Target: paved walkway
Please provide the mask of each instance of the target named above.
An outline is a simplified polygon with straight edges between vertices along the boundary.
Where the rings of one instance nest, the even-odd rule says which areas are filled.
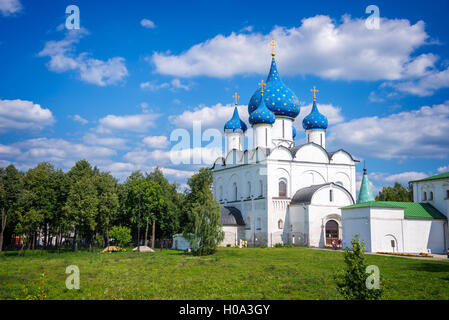
[[[445,254],[432,254],[433,257],[414,257],[408,256],[394,255],[375,253],[367,252],[366,254],[391,257],[407,258],[414,259],[429,260],[433,260],[444,261],[449,262],[448,256]],[[336,250],[329,248],[312,248],[310,249],[323,250],[330,251],[345,252],[342,249]]]

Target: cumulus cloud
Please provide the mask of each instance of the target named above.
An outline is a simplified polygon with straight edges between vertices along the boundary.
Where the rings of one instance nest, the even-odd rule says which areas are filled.
[[[73,115],[75,116],[70,116],[73,120],[80,123],[84,125],[88,123],[88,120],[85,119],[79,115]]]
[[[327,117],[329,125],[333,125],[341,122],[344,121],[344,117],[341,112],[341,107],[335,106],[331,104],[323,104],[317,103],[317,108],[318,106],[319,111]],[[299,124],[297,125],[302,128],[302,122],[304,117],[308,115],[311,111],[312,107],[312,103],[301,107],[299,116],[296,118],[295,122]]]
[[[191,86],[187,84],[183,83],[178,79],[176,78],[169,82],[158,83],[154,81],[150,81],[144,82],[140,84],[140,88],[144,90],[155,91],[162,89],[171,89],[169,90],[174,91],[177,89],[182,89],[188,91],[191,89]]]
[[[105,61],[93,58],[89,53],[84,53],[76,54],[76,44],[78,44],[81,38],[88,34],[86,29],[80,29],[67,31],[64,39],[57,41],[50,41],[46,42],[45,47],[38,55],[42,57],[49,57],[50,59],[47,65],[50,70],[59,73],[70,71],[77,72],[82,80],[88,83],[100,86],[105,86],[119,83],[129,74],[125,64],[125,59],[121,57],[114,57]]]
[[[379,182],[385,183],[389,185],[391,185],[396,182],[398,182],[404,185],[411,181],[422,179],[428,177],[428,174],[422,172],[412,171],[407,171],[409,172],[405,172],[392,174],[381,172],[375,172],[369,173],[369,178]]]
[[[269,65],[270,53],[269,41],[274,38],[279,44],[277,57],[279,72],[284,75],[310,74],[329,79],[360,80],[397,80],[417,75],[433,65],[435,58],[431,56],[416,58],[411,57],[415,50],[426,43],[428,38],[423,21],[412,24],[408,20],[381,18],[379,30],[368,30],[365,25],[365,20],[343,16],[342,23],[337,23],[328,16],[319,15],[303,19],[298,27],[288,28],[276,25],[269,34],[253,33],[232,33],[227,36],[221,34],[193,46],[186,51],[178,54],[155,52],[151,58],[158,73],[180,77],[204,76],[225,78],[240,74],[265,74]]]
[[[38,104],[34,104],[33,102],[24,100],[17,99],[15,100],[0,100],[0,132],[4,132],[10,130],[32,130],[41,129],[54,123],[54,118],[51,111],[43,108]]]
[[[152,148],[163,149],[167,148],[170,144],[166,136],[148,136],[144,138],[143,141],[148,147]]]
[[[356,150],[362,156],[386,159],[425,158],[447,158],[449,151],[449,109],[449,100],[442,104],[422,107],[416,110],[401,112],[382,117],[375,116],[355,119],[335,125],[329,130],[328,143],[351,150]]]
[[[91,145],[113,147],[117,149],[122,149],[126,148],[126,140],[121,138],[113,137],[99,137],[96,135],[91,133],[87,133],[89,134],[84,135],[83,139],[86,144]]]
[[[19,0],[0,0],[0,11],[1,15],[6,16],[12,15],[12,14],[20,12],[22,10],[22,6]]]
[[[142,27],[152,29],[156,27],[155,23],[152,21],[148,19],[144,18],[145,19],[142,19],[140,23]]]
[[[447,165],[445,166],[440,167],[436,170],[440,173],[442,173],[449,172],[449,165]]]
[[[160,114],[146,113],[141,114],[120,116],[114,115],[109,115],[99,120],[100,126],[96,129],[100,133],[109,133],[113,130],[123,130],[137,132],[144,132],[148,130],[148,128],[155,126],[155,122],[160,116]]]
[[[201,128],[215,128],[223,131],[224,123],[232,117],[234,110],[234,106],[230,104],[224,105],[220,103],[209,107],[210,106],[201,105],[191,111],[185,111],[179,115],[169,117],[169,121],[176,126],[182,128],[191,129],[194,121],[201,121]],[[245,105],[239,105],[238,108],[240,118],[248,125],[248,107]]]

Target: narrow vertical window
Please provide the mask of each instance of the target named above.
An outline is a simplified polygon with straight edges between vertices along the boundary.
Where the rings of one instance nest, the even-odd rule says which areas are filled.
[[[430,199],[428,200],[433,200],[433,193],[431,190],[430,195]]]
[[[329,198],[330,202],[333,202],[333,190],[330,190],[329,193]]]
[[[268,147],[268,143],[267,136],[268,135],[267,132],[267,128],[265,128],[265,146]]]
[[[321,132],[320,137],[320,145],[323,146],[323,138],[322,140],[323,137]]]
[[[425,202],[427,199],[427,194],[428,193],[424,192],[423,199]]]
[[[280,182],[279,180],[279,197],[286,197],[287,195],[287,183],[285,181],[281,180]]]
[[[285,138],[285,124],[283,119],[282,122],[282,137]]]

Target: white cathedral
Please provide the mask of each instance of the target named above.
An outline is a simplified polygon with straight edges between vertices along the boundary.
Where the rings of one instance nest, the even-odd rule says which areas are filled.
[[[300,111],[298,97],[281,81],[277,68],[273,46],[271,68],[266,81],[253,95],[248,105],[249,121],[253,130],[253,150],[243,150],[247,125],[240,119],[236,104],[233,116],[224,126],[226,145],[226,155],[216,160],[212,168],[214,177],[213,188],[215,197],[221,204],[225,238],[223,245],[233,245],[239,240],[245,240],[251,245],[263,245],[272,246],[278,243],[322,247],[340,239],[342,234],[341,207],[354,204],[356,193],[356,176],[355,165],[357,161],[346,151],[341,149],[331,152],[326,150],[326,131],[328,123],[327,118],[317,109],[315,89],[311,114],[304,118],[303,123],[307,138],[307,144],[295,145],[294,140],[296,133],[293,123]]]
[[[214,196],[221,206],[221,217],[225,238],[221,245],[235,246],[242,239],[250,246],[273,246],[278,243],[314,247],[324,247],[342,243],[343,247],[349,246],[353,236],[358,233],[367,245],[367,251],[423,252],[448,250],[449,242],[447,218],[449,214],[449,192],[443,208],[435,209],[431,203],[398,203],[374,201],[365,169],[358,203],[356,203],[356,173],[355,166],[358,161],[348,152],[342,149],[331,151],[326,150],[326,131],[328,124],[327,118],[319,112],[316,102],[316,91],[313,87],[313,106],[310,114],[305,117],[302,124],[306,134],[306,144],[295,145],[296,130],[292,124],[300,112],[299,101],[293,92],[281,81],[276,64],[273,40],[272,62],[266,83],[262,81],[248,104],[249,122],[252,126],[253,148],[249,150],[244,149],[247,126],[240,118],[236,103],[233,116],[224,126],[226,145],[225,156],[217,158],[212,167]]]

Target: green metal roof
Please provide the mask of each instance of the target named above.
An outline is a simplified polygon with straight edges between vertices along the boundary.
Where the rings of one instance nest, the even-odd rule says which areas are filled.
[[[402,202],[388,201],[369,201],[371,202],[360,203],[340,208],[343,209],[362,208],[366,207],[381,208],[400,208],[404,209],[404,217],[407,219],[448,219],[444,215],[429,203]]]
[[[444,173],[433,176],[418,180],[411,181],[411,182],[415,182],[428,181],[440,179],[449,178],[449,172],[445,172],[447,173]]]

